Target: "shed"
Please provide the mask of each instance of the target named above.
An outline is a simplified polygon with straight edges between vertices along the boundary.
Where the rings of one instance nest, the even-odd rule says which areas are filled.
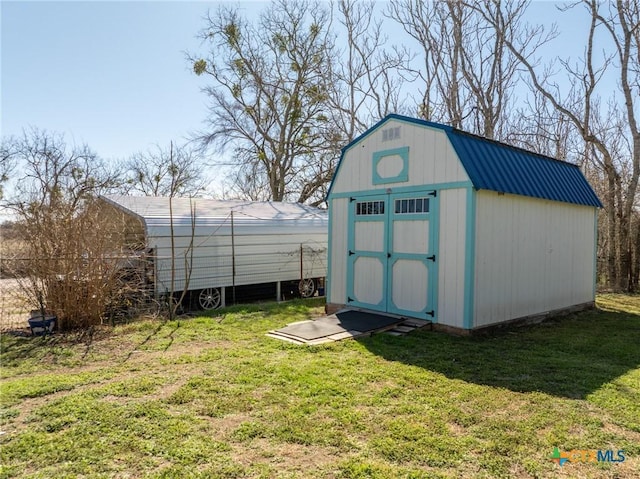
[[[329,249],[327,311],[331,313],[345,306],[432,321],[434,327],[463,333],[516,320],[535,319],[551,314],[593,307],[595,296],[597,213],[601,203],[578,166],[477,136],[444,125],[391,114],[344,147],[328,194],[329,218]]]
[[[186,290],[192,305],[205,309],[213,309],[222,306],[234,296],[236,287],[243,287],[245,296],[259,285],[273,285],[273,298],[282,299],[283,285],[292,286],[304,297],[314,295],[321,286],[323,290],[326,266],[328,218],[326,210],[295,203],[238,201],[195,198],[142,197],[130,196],[102,196],[106,206],[125,216],[117,223],[128,232],[130,250],[146,251],[152,262],[152,286],[156,295],[180,293]]]

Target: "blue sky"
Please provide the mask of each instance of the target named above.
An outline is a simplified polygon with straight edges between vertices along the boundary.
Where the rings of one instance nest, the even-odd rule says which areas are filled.
[[[2,19],[2,134],[16,134],[29,125],[64,133],[68,141],[85,142],[104,158],[124,158],[155,143],[166,144],[171,140],[180,141],[198,128],[206,113],[205,96],[200,93],[201,79],[192,74],[185,59],[185,51],[197,50],[200,42],[194,37],[203,26],[202,18],[210,5],[200,2],[3,2],[1,11]]]
[[[203,16],[218,4],[211,2],[119,2],[39,2],[3,0],[0,7],[1,23],[1,121],[0,126],[2,135],[20,134],[23,128],[32,126],[65,134],[67,141],[87,144],[103,158],[122,159],[156,144],[167,145],[170,140],[181,142],[200,129],[206,116],[206,97],[200,90],[206,80],[193,75],[185,58],[185,51],[196,53],[201,50],[197,34],[204,25]],[[531,18],[535,21],[559,20],[564,40],[557,40],[549,54],[575,55],[573,37],[582,40],[587,24],[575,14],[559,16],[552,2],[537,2],[532,5]],[[253,13],[264,6],[264,2],[240,2],[241,8]]]

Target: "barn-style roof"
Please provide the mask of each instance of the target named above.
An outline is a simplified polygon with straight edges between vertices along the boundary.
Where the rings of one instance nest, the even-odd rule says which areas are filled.
[[[473,185],[476,188],[583,205],[602,207],[602,204],[577,165],[562,161],[475,135],[441,124],[394,114],[390,114],[342,149],[343,157],[347,149],[389,120],[397,120],[443,130],[449,139]]]

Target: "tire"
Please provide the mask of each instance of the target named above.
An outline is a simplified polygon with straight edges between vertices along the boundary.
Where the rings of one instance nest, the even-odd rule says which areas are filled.
[[[221,304],[221,294],[219,288],[208,288],[200,291],[198,295],[198,299],[197,303],[200,308],[205,311],[211,311],[219,308]]]
[[[300,281],[298,286],[298,290],[302,298],[308,298],[313,296],[316,290],[315,280],[308,278]]]

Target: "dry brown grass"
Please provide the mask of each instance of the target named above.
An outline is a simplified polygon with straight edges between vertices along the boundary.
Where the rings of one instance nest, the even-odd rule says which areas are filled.
[[[27,326],[27,321],[29,312],[32,308],[20,287],[17,279],[0,279],[0,331],[5,331],[10,329],[23,328]]]

